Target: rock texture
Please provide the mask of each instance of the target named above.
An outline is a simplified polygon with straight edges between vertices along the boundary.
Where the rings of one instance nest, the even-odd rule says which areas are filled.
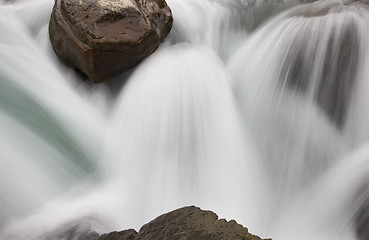
[[[97,240],[262,240],[257,236],[253,235],[248,232],[248,229],[237,223],[236,221],[232,220],[228,222],[223,219],[218,220],[218,216],[214,213],[210,211],[204,211],[196,207],[193,206],[189,207],[185,207],[160,216],[142,227],[138,233],[132,229],[120,232],[114,232],[100,236]]]
[[[50,39],[54,50],[58,57],[68,65],[75,67],[84,73],[94,82],[100,82],[117,75],[135,66],[146,57],[153,53],[158,47],[160,42],[164,39],[171,29],[173,22],[171,11],[164,0],[56,0],[50,19],[49,29]]]

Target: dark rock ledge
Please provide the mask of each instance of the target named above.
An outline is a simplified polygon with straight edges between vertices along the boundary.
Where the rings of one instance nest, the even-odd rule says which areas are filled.
[[[219,219],[216,214],[210,211],[204,211],[197,207],[191,206],[190,207],[186,207],[167,213],[158,217],[152,221],[146,224],[137,233],[135,230],[131,229],[119,232],[114,232],[107,234],[91,236],[83,240],[263,240],[257,236],[250,234],[247,229],[233,220],[227,222],[225,219]]]

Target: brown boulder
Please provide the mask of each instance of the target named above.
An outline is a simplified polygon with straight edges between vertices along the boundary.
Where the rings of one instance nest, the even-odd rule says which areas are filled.
[[[173,22],[171,11],[164,0],[56,0],[50,19],[49,29],[50,39],[54,50],[60,59],[68,65],[75,67],[86,74],[93,82],[101,82],[109,78],[117,75],[135,66],[146,57],[153,53],[159,46],[160,41],[164,39],[171,29]]]
[[[204,211],[196,207],[193,206],[189,207],[185,207],[160,216],[142,227],[138,233],[132,229],[120,232],[114,232],[100,236],[97,240],[262,240],[257,236],[253,235],[248,232],[248,229],[237,223],[236,221],[232,220],[228,222],[223,219],[218,220],[218,216],[214,213],[210,211]]]

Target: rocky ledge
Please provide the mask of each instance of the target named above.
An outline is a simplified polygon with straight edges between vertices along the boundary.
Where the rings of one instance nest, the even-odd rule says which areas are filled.
[[[114,232],[94,237],[90,235],[89,240],[169,240],[263,240],[257,236],[250,234],[247,229],[233,220],[227,222],[226,220],[222,219],[219,220],[217,215],[210,211],[204,211],[197,207],[191,206],[190,207],[186,207],[167,213],[158,217],[152,221],[146,224],[137,232],[132,229],[119,232]]]
[[[61,60],[67,64],[78,69],[87,75],[93,82],[100,82],[117,75],[135,66],[146,57],[153,53],[158,47],[160,42],[165,38],[171,29],[173,22],[172,14],[170,9],[164,0],[55,0],[55,4],[50,18],[49,31],[50,38],[54,51]]]

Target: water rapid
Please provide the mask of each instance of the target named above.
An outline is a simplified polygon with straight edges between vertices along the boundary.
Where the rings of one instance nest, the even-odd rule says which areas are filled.
[[[339,0],[306,1],[288,0],[273,1],[265,0],[167,0],[175,20],[172,31],[159,50],[131,71],[105,84],[93,85],[83,82],[75,72],[61,64],[53,52],[48,39],[48,22],[53,4],[51,0],[17,1],[0,1],[0,240],[51,240],[76,239],[91,231],[102,233],[140,226],[162,213],[187,205],[196,205],[214,211],[222,218],[235,219],[262,237],[275,239],[369,240],[369,124],[369,113],[367,109],[369,86],[367,82],[369,58],[369,6],[367,1]]]

